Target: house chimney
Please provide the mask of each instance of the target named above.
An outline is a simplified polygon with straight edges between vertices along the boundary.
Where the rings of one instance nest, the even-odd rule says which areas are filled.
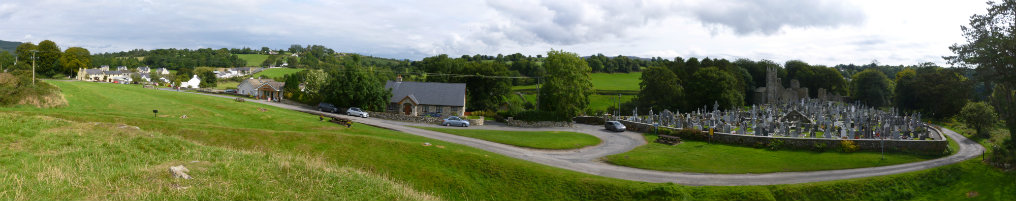
[[[403,79],[401,75],[398,75],[396,78],[396,82],[402,82]]]

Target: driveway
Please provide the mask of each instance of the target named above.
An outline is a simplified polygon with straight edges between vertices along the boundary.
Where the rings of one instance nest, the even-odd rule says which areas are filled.
[[[779,184],[792,184],[890,175],[928,169],[959,162],[979,156],[985,150],[981,145],[953,131],[943,128],[944,134],[957,141],[960,147],[958,152],[949,156],[925,161],[887,166],[852,169],[800,172],[789,172],[754,174],[720,174],[669,172],[640,169],[609,164],[600,161],[601,157],[626,152],[647,143],[640,134],[632,132],[615,133],[606,131],[600,126],[578,124],[573,128],[517,128],[500,125],[478,126],[461,129],[477,129],[535,131],[569,131],[589,134],[599,138],[604,142],[598,145],[575,150],[557,151],[531,149],[518,147],[477,139],[416,128],[409,126],[437,126],[385,120],[374,118],[358,118],[328,113],[322,113],[326,116],[347,118],[359,123],[390,129],[442,141],[464,145],[520,159],[555,167],[596,175],[627,180],[660,183],[670,182],[687,185],[708,186],[770,185]],[[286,104],[258,100],[253,102],[314,114],[323,114],[315,109]],[[200,94],[228,98],[236,98],[231,96],[197,93]]]

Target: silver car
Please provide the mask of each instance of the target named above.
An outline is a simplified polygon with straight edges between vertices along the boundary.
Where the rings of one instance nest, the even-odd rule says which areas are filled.
[[[369,114],[361,109],[357,107],[350,107],[346,112],[347,115],[360,117],[365,118],[369,117]]]
[[[459,118],[460,117],[455,116],[451,116],[445,119],[444,118],[442,125],[445,126],[456,126],[467,127],[469,126],[469,122],[467,120]]]
[[[617,121],[606,121],[604,125],[606,130],[620,132],[624,132],[626,129],[626,127],[621,123]]]

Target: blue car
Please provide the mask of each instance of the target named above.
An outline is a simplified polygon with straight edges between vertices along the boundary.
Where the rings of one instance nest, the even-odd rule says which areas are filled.
[[[445,126],[454,126],[467,127],[469,126],[469,122],[467,120],[459,118],[460,117],[455,116],[451,116],[445,119],[444,118],[442,125]]]

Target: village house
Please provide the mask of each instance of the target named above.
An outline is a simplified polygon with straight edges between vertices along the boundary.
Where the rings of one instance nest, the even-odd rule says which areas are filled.
[[[157,73],[163,75],[168,75],[171,73],[165,68],[158,68],[155,73]]]
[[[125,66],[118,66],[116,70],[117,71],[128,71],[128,68]]]
[[[140,73],[144,73],[146,74],[150,73],[151,69],[151,68],[147,66],[142,66],[144,67],[140,67],[136,68],[136,72]]]
[[[277,101],[282,100],[283,96],[283,88],[285,83],[269,79],[252,79],[246,79],[240,83],[237,87],[237,93],[243,95],[254,97],[258,99],[264,99],[268,100]]]
[[[197,75],[193,75],[193,78],[186,82],[184,82],[180,83],[180,88],[200,88],[199,83],[200,85],[201,80],[199,79]]]
[[[466,108],[466,83],[460,83],[415,82],[403,82],[400,75],[395,81],[386,81],[385,88],[392,91],[392,96],[387,107],[387,111],[413,116],[428,115],[453,116],[463,116]]]

